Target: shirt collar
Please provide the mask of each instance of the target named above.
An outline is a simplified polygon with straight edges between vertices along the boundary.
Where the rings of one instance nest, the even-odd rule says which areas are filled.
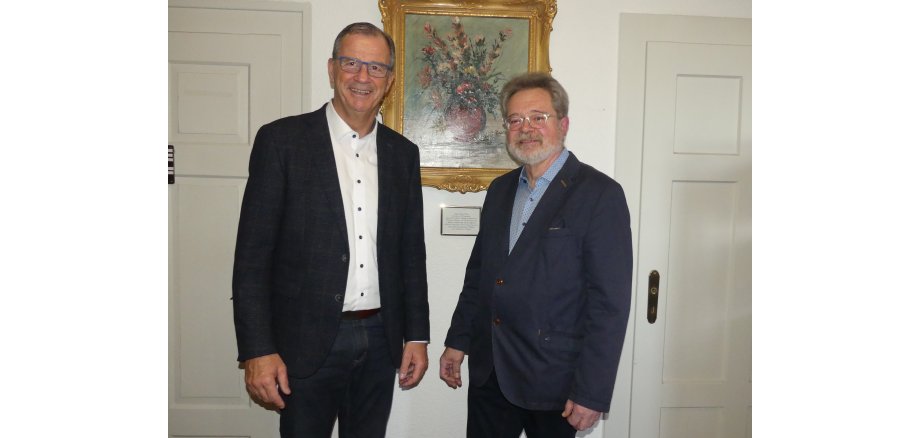
[[[357,135],[357,132],[352,129],[338,114],[332,104],[332,99],[326,106],[326,114],[328,123],[332,134],[335,139],[339,140]],[[374,126],[367,136],[361,138],[376,138],[377,130],[377,123],[375,119]]]
[[[563,150],[560,154],[554,161],[544,174],[539,177],[537,183],[541,180],[545,180],[547,182],[551,182],[559,172],[570,154],[567,148],[563,147]],[[526,169],[522,166],[519,179],[522,184],[528,184]]]

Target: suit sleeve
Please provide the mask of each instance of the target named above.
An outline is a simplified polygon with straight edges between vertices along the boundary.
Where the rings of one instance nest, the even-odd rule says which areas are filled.
[[[273,256],[283,212],[283,203],[286,184],[281,156],[276,138],[270,132],[269,126],[260,128],[255,139],[249,163],[249,177],[244,193],[238,229],[233,271],[232,294],[235,326],[239,361],[276,352],[272,332],[271,304]]]
[[[608,412],[616,377],[617,368],[622,350],[631,306],[632,260],[632,246],[629,214],[623,189],[613,181],[601,194],[595,206],[583,245],[584,275],[587,289],[586,330],[582,352],[576,369],[574,386],[570,398],[574,402],[599,412]]]
[[[401,249],[401,267],[405,290],[404,296],[405,314],[405,341],[430,341],[430,328],[425,247],[424,234],[423,203],[421,187],[419,150],[414,144],[409,149],[411,153],[410,167],[408,171],[410,176],[407,209],[403,226]]]
[[[445,346],[461,351],[469,354],[474,317],[479,311],[479,296],[478,292],[481,274],[481,257],[482,219],[485,215],[481,215],[480,222],[480,232],[476,238],[466,269],[463,287],[459,296],[457,305],[453,314],[450,327],[445,340]]]

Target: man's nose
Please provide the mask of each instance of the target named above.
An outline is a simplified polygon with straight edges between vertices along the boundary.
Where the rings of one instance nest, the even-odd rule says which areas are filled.
[[[520,128],[522,132],[529,132],[534,130],[534,128],[532,124],[531,123],[530,119],[524,119]]]
[[[369,70],[369,65],[367,64],[361,64],[359,67],[358,71],[355,75],[358,80],[365,82],[370,80]]]

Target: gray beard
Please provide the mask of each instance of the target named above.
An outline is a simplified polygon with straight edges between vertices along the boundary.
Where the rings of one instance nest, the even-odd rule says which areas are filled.
[[[540,149],[534,151],[528,154],[522,154],[519,148],[514,147],[511,143],[506,143],[506,149],[510,157],[519,165],[535,165],[545,160],[557,152],[562,150],[563,144],[561,143],[557,145],[542,144]]]

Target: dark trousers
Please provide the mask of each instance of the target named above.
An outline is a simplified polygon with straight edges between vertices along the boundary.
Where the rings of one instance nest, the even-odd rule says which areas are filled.
[[[330,437],[337,417],[340,438],[361,438],[384,437],[392,403],[396,371],[391,362],[385,336],[381,314],[361,320],[342,320],[333,347],[322,366],[314,375],[300,379],[290,378],[291,395],[283,396],[286,407],[281,412],[280,432],[282,438],[295,438]]]
[[[510,403],[502,393],[494,371],[483,386],[479,387],[471,385],[468,391],[468,409],[467,438],[518,438],[523,430],[528,438],[569,438],[574,437],[577,431],[561,416],[563,410],[553,411],[540,411],[524,409]]]

